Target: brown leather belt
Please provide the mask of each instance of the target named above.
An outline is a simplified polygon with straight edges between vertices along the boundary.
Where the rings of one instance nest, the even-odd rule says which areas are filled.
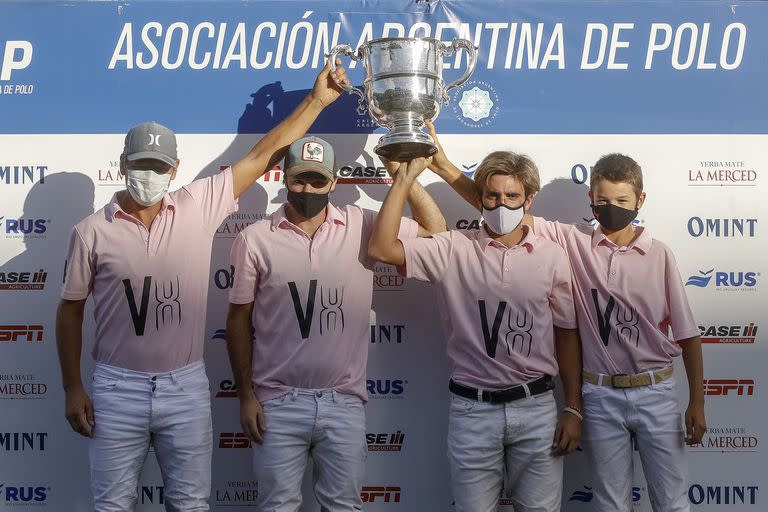
[[[625,374],[608,375],[602,374],[596,374],[583,370],[583,381],[596,385],[607,386],[617,388],[631,388],[647,386],[656,383],[669,379],[673,373],[673,367],[670,366],[661,370],[651,371],[633,375]]]

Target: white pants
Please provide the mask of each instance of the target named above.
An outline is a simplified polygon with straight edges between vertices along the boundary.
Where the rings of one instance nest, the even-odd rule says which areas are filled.
[[[684,426],[678,405],[675,381],[671,378],[662,382],[642,387],[621,389],[584,383],[582,388],[584,413],[582,444],[593,472],[593,484],[594,499],[591,505],[595,511],[625,512],[632,511],[633,460],[631,434],[635,436],[648,487],[651,506],[655,512],[690,511],[687,495],[687,463],[684,440]]]
[[[556,512],[560,510],[563,475],[563,458],[552,456],[552,444],[557,421],[557,411],[553,392],[549,392],[503,404],[492,404],[467,399],[451,394],[448,436],[448,452],[453,492],[457,512],[496,512],[503,487],[516,512]]]
[[[184,512],[207,511],[211,483],[212,432],[209,385],[203,362],[198,362],[166,374],[150,374],[97,364],[94,371],[92,396],[95,418],[94,436],[88,445],[91,467],[91,483],[96,512],[121,512],[134,510],[137,498],[137,484],[152,439],[164,482],[164,502],[166,510]]]
[[[281,397],[262,402],[266,423],[263,444],[253,443],[254,470],[259,486],[256,511],[261,512],[294,512],[300,510],[302,500],[301,487],[308,457],[312,456],[314,464],[314,491],[323,512],[341,512],[362,510],[361,490],[367,451],[365,439],[365,415],[362,401],[356,396],[339,393],[331,389],[319,390],[297,389]]]

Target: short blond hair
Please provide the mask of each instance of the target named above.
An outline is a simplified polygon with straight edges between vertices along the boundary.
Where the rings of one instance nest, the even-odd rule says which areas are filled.
[[[538,168],[531,158],[527,156],[508,151],[496,151],[487,155],[479,165],[474,175],[474,180],[479,186],[484,186],[491,177],[495,175],[505,175],[514,177],[522,184],[526,198],[532,194],[537,193],[540,189],[540,180]]]

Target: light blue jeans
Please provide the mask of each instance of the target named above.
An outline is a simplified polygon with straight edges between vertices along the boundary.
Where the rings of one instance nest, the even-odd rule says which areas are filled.
[[[152,374],[97,364],[93,376],[92,398],[95,418],[94,436],[89,443],[89,454],[91,466],[91,483],[96,512],[116,512],[133,511],[137,500],[137,483],[149,449],[151,437],[164,482],[164,501],[166,510],[184,512],[208,511],[211,481],[212,431],[209,384],[203,363],[197,362],[169,373]]]
[[[314,465],[314,491],[323,512],[342,512],[362,510],[361,489],[363,481],[367,448],[365,440],[365,416],[363,403],[359,397],[329,389],[319,390],[296,389],[283,396],[262,402],[266,423],[263,444],[253,444],[254,471],[259,487],[256,511],[261,512],[295,512],[301,509],[301,486],[308,459],[312,455]]]
[[[552,445],[558,417],[553,392],[549,392],[502,404],[493,404],[466,399],[452,394],[449,414],[448,453],[456,512],[496,512],[503,489],[505,498],[510,500],[516,512],[560,512],[563,475],[563,458],[551,456]]]
[[[631,434],[635,435],[649,493],[652,509],[657,512],[686,512],[690,510],[688,499],[688,468],[684,438],[684,426],[677,399],[676,380],[670,379],[644,387],[621,389],[584,383],[582,388],[584,413],[582,444],[593,472],[592,481],[594,500],[591,505],[595,511],[612,512],[628,512],[632,510],[632,486],[634,474]]]

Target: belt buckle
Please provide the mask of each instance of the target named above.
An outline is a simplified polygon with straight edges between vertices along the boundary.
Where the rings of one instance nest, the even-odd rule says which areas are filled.
[[[613,387],[618,388],[628,388],[632,387],[631,376],[627,374],[616,374],[611,376],[611,383]]]

